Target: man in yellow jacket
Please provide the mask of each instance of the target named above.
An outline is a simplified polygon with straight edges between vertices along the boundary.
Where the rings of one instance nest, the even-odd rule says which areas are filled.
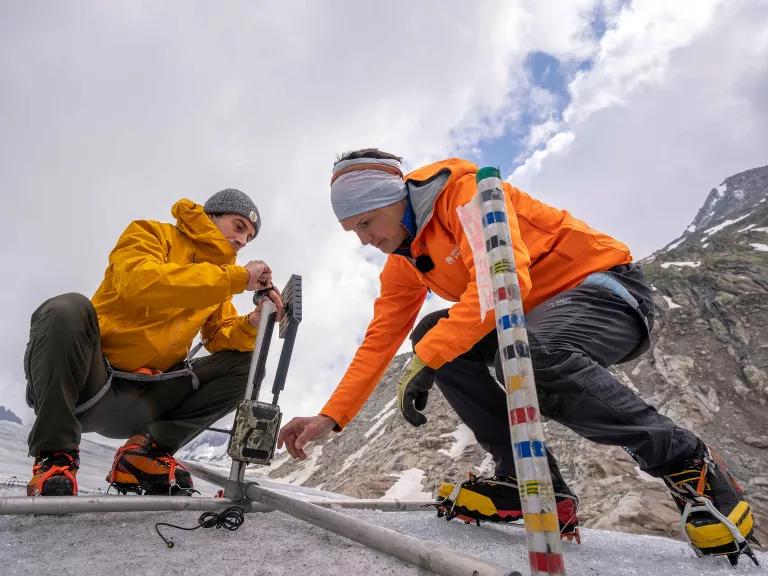
[[[257,207],[244,192],[228,188],[213,195],[203,206],[183,198],[171,208],[177,224],[141,220],[130,223],[111,252],[104,278],[92,299],[72,292],[46,300],[33,314],[24,361],[28,402],[37,415],[28,439],[30,456],[36,458],[28,488],[28,495],[76,495],[81,432],[97,432],[109,437],[130,439],[116,454],[107,481],[121,492],[164,494],[192,490],[191,476],[173,457],[173,453],[206,427],[232,410],[243,396],[261,308],[240,316],[231,302],[233,294],[272,287],[271,269],[264,261],[252,260],[241,266],[235,263],[237,252],[258,234],[261,222]],[[210,355],[192,360],[191,344],[199,331]],[[268,295],[282,311],[280,297],[273,289]]]
[[[475,164],[455,158],[424,166],[403,177],[399,157],[372,148],[343,155],[334,165],[331,183],[331,204],[344,230],[355,232],[364,245],[372,245],[389,255],[380,276],[380,293],[374,304],[374,316],[344,377],[317,416],[293,418],[281,431],[278,440],[295,458],[306,459],[305,445],[347,425],[367,399],[410,330],[414,352],[397,385],[398,404],[404,419],[415,427],[424,424],[428,393],[434,383],[495,462],[495,475],[455,485],[443,484],[439,496],[447,513],[469,519],[516,520],[522,517],[504,390],[487,368],[501,372],[493,311],[481,319],[474,257],[457,211],[477,194]],[[681,510],[693,499],[704,495],[730,523],[729,527],[713,514],[701,514],[687,528],[693,544],[704,554],[739,553],[752,530],[752,515],[718,456],[695,435],[663,416],[615,378],[607,367],[634,358],[648,349],[654,314],[652,291],[625,245],[573,217],[569,212],[547,205],[505,182],[506,205],[529,341],[531,358],[542,413],[596,443],[622,446],[645,472],[665,480]],[[562,534],[577,535],[577,500],[560,474],[555,459],[547,450]],[[454,303],[449,309],[431,313],[413,327],[429,290]],[[731,527],[743,537],[735,541]]]

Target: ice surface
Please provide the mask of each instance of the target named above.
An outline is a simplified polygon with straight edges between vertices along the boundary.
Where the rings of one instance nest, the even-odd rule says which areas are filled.
[[[235,532],[204,528],[190,532],[160,528],[175,540],[175,547],[169,550],[153,530],[156,521],[195,527],[199,512],[138,512],[128,513],[77,514],[62,516],[0,516],[0,573],[4,576],[32,575],[71,575],[101,576],[105,574],[152,575],[191,575],[274,576],[309,574],[316,576],[361,575],[424,575],[428,573],[396,559],[279,512],[247,514],[245,524]],[[564,542],[564,554],[567,573],[573,576],[622,575],[728,576],[765,573],[743,558],[734,570],[724,558],[698,559],[686,543],[669,539],[582,528],[582,544]],[[451,547],[455,551],[528,574],[525,532],[521,526],[490,524],[475,526],[437,518],[434,512],[385,512],[347,510],[342,513],[424,540]],[[0,421],[0,474],[25,482],[29,475],[32,460],[26,457],[26,427]],[[83,445],[83,467],[77,477],[88,491],[106,487],[103,479],[115,449],[88,442]],[[264,485],[302,499],[325,497],[332,499],[344,496],[265,480]],[[22,487],[0,487],[0,496],[22,496]],[[216,487],[195,479],[204,496],[212,496]],[[768,553],[756,552],[762,564],[768,566]]]

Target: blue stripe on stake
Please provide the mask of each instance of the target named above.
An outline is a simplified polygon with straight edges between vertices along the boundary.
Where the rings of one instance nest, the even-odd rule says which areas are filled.
[[[490,212],[485,215],[484,220],[484,224],[487,226],[493,223],[500,223],[506,221],[506,216],[504,212],[493,211],[495,212]]]
[[[499,325],[505,330],[520,326],[524,323],[524,319],[520,316],[516,314],[502,316],[499,320]]]
[[[514,446],[516,454],[520,458],[529,458],[533,456],[542,457],[545,455],[543,442],[536,440],[532,441],[527,441],[516,443]]]

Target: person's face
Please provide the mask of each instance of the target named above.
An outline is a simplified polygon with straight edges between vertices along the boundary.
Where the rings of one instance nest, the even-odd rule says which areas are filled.
[[[355,232],[363,245],[371,245],[385,253],[390,254],[399,247],[408,236],[407,232],[402,224],[406,201],[402,200],[394,204],[373,210],[341,220],[340,222],[344,230]]]
[[[229,242],[236,252],[243,248],[246,244],[254,238],[256,233],[255,226],[246,218],[238,214],[225,214],[221,215],[211,215],[211,219],[216,225],[224,236]]]

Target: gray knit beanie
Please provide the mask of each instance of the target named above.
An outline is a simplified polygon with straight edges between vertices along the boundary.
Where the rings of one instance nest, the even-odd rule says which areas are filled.
[[[211,215],[234,214],[241,215],[249,220],[255,227],[256,235],[259,232],[261,223],[260,214],[255,204],[248,195],[241,191],[236,189],[229,188],[220,191],[212,195],[205,203],[203,207],[206,214]]]

